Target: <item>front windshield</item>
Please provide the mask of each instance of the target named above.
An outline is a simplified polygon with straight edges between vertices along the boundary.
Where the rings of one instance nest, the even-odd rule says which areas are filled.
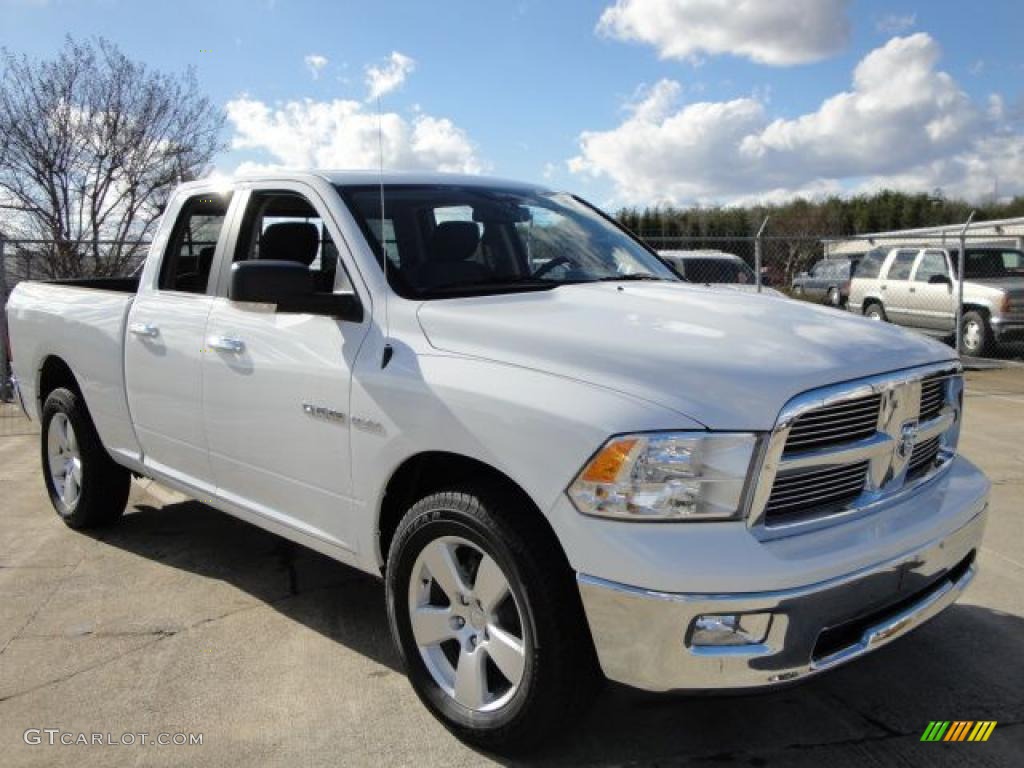
[[[967,280],[976,279],[1014,277],[1024,277],[1024,252],[1017,250],[985,249],[973,251],[968,249],[965,253],[965,273]],[[955,265],[957,260],[957,255],[955,251],[952,256]]]
[[[399,294],[412,298],[436,298],[492,292],[550,289],[564,284],[616,280],[680,280],[677,276],[652,253],[599,212],[567,194],[536,190],[434,185],[429,186],[393,185],[384,188],[384,215],[382,220],[380,186],[338,187],[342,195],[383,264],[381,241],[387,250],[389,282]]]

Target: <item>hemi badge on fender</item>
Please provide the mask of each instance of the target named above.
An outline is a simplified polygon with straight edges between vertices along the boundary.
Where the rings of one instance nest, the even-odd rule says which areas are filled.
[[[302,403],[303,410],[307,415],[341,424],[346,423],[346,416],[344,413],[328,408],[307,403]]]

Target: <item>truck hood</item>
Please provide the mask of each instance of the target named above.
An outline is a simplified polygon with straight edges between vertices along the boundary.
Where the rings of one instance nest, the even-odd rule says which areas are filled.
[[[678,283],[566,285],[547,291],[423,302],[417,313],[430,345],[440,350],[531,368],[623,392],[672,409],[712,429],[770,430],[782,406],[796,394],[825,385],[953,358],[952,349],[925,337],[829,308]]]

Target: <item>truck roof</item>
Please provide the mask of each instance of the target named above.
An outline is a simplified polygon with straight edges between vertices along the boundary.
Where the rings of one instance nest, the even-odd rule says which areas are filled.
[[[207,188],[212,184],[226,184],[236,181],[257,181],[322,179],[332,184],[347,186],[376,185],[382,180],[385,186],[409,185],[440,185],[528,190],[545,190],[544,185],[480,175],[422,171],[385,170],[382,175],[378,170],[288,169],[245,172],[233,176],[214,179],[209,178],[182,184],[183,188]]]

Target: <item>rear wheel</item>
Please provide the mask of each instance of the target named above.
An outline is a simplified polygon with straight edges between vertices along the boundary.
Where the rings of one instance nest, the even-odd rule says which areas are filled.
[[[510,493],[493,488],[469,487],[433,494],[416,503],[401,520],[389,553],[386,578],[388,611],[392,632],[415,692],[434,715],[458,737],[489,750],[526,751],[583,709],[595,678],[592,646],[571,571],[550,535],[531,516],[536,513],[509,503]]]
[[[881,303],[873,302],[864,309],[864,315],[869,319],[882,322],[887,321],[887,315]]]
[[[983,355],[991,351],[993,344],[993,334],[987,319],[983,314],[977,311],[969,311],[964,314],[962,320],[963,353],[973,356]]]
[[[793,295],[797,298],[803,298],[804,294],[804,290],[802,286],[797,285],[793,287]]]
[[[831,306],[836,307],[840,307],[842,303],[841,296],[838,288],[833,287],[828,290],[827,299],[827,303]]]
[[[118,520],[124,511],[130,489],[130,473],[113,462],[102,445],[80,396],[68,389],[60,388],[50,393],[43,406],[41,442],[44,480],[52,504],[65,523],[72,528],[83,529],[108,525]]]

